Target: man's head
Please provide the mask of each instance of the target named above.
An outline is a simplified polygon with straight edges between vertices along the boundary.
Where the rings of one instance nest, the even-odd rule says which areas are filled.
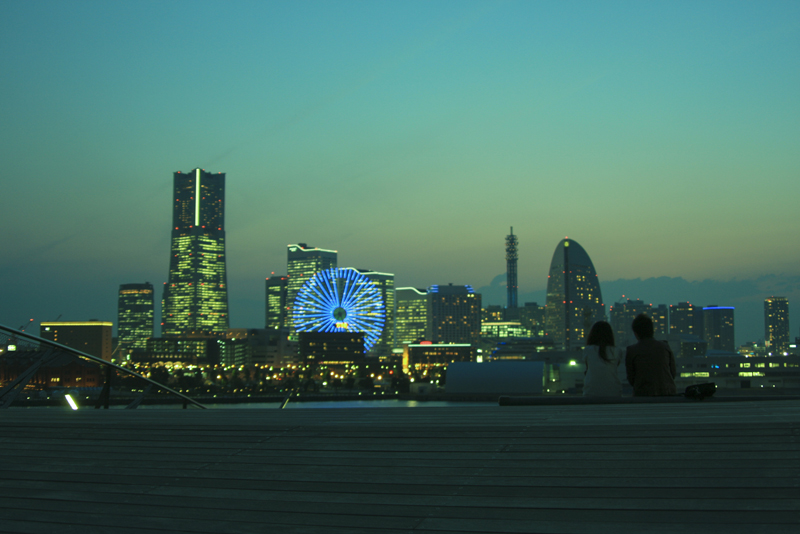
[[[636,316],[632,323],[631,327],[638,341],[639,340],[654,337],[654,328],[652,320],[645,314],[643,313]]]

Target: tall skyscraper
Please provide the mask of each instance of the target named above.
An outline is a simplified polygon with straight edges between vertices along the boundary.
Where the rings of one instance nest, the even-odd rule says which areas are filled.
[[[394,344],[394,323],[395,301],[394,274],[390,273],[384,273],[367,270],[358,269],[358,272],[370,280],[370,282],[378,288],[385,307],[385,320],[382,335],[370,352],[375,355],[383,357],[391,355]]]
[[[290,327],[293,337],[295,337],[295,329],[292,323],[292,312],[297,294],[305,282],[321,271],[337,267],[337,251],[310,247],[304,243],[288,245],[287,250],[287,271],[289,279],[287,289],[287,304],[289,308],[289,315]]]
[[[616,347],[624,347],[637,343],[631,327],[632,322],[636,316],[643,313],[651,316],[651,306],[639,299],[635,300],[627,299],[627,301],[620,301],[610,306],[610,321],[614,334]]]
[[[146,339],[154,337],[154,289],[152,283],[142,283],[122,284],[119,289],[118,306],[118,341],[123,349],[146,349]]]
[[[162,336],[186,335],[192,333],[225,333],[229,326],[225,246],[224,206],[225,184],[225,173],[212,174],[200,169],[196,169],[186,174],[179,172],[174,173],[173,216],[169,281],[165,284],[162,311]]]
[[[435,285],[428,288],[427,301],[427,338],[434,343],[462,343],[477,344],[480,338],[481,326],[481,295],[474,292],[470,285],[457,286],[450,285]]]
[[[781,355],[788,351],[790,339],[789,322],[789,306],[788,299],[784,297],[777,297],[773,296],[766,299],[764,303],[765,327],[765,343],[769,351],[774,355],[780,354]]]
[[[266,279],[266,313],[265,328],[272,330],[279,330],[288,327],[287,313],[288,309],[288,276],[272,276]]]
[[[680,335],[692,335],[705,340],[704,323],[702,309],[687,302],[681,302],[676,305],[669,305],[669,315],[670,333]]]
[[[395,347],[401,348],[406,344],[413,344],[425,339],[427,324],[427,290],[409,287],[395,289],[395,313],[394,317],[395,325]]]
[[[518,239],[513,233],[513,227],[510,227],[510,234],[506,236],[506,250],[507,272],[507,305],[508,315],[505,319],[516,319],[518,316],[517,312],[518,304],[518,290],[517,267],[518,253],[517,249],[518,245]]]
[[[587,253],[576,241],[566,238],[557,245],[552,259],[548,278],[546,304],[546,329],[547,337],[552,339],[555,347],[561,347],[568,350],[583,346],[589,329],[594,322],[604,319],[605,313],[598,278],[594,267]]]
[[[707,306],[703,308],[704,334],[703,338],[708,344],[708,349],[713,350],[729,352],[735,352],[734,329],[734,307]]]

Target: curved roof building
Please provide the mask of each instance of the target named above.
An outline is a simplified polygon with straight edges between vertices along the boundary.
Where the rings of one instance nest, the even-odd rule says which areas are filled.
[[[557,246],[552,259],[548,278],[546,304],[546,336],[554,340],[554,345],[568,350],[583,346],[590,327],[595,321],[604,320],[605,314],[599,283],[595,269],[587,253],[576,241],[565,238]]]

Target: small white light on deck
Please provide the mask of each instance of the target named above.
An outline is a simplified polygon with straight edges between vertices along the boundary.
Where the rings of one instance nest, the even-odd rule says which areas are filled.
[[[570,366],[576,366],[577,364],[578,363],[574,360],[570,360],[569,363]]]
[[[65,394],[65,397],[67,401],[72,409],[72,410],[76,410],[79,408],[73,399],[70,394]]]

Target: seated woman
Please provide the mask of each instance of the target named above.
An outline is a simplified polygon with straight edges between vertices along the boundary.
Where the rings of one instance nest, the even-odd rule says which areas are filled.
[[[587,345],[584,350],[584,362],[586,366],[583,395],[589,397],[620,397],[622,393],[622,386],[618,374],[618,367],[623,359],[621,353],[614,345],[614,337],[612,327],[606,321],[598,321],[592,326],[587,339]]]

